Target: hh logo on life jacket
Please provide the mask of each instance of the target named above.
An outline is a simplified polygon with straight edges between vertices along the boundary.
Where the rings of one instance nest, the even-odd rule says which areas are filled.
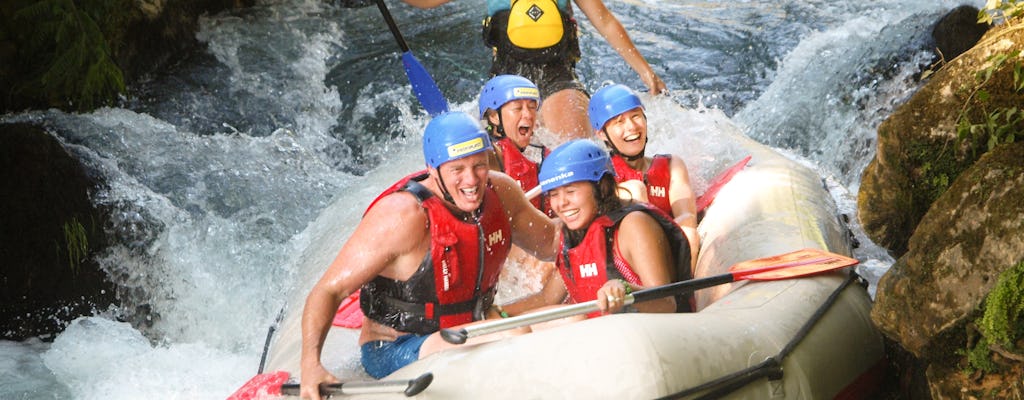
[[[488,234],[488,242],[487,247],[491,247],[497,243],[501,243],[503,240],[503,235],[501,230],[497,230]]]
[[[586,264],[582,264],[579,268],[580,272],[580,276],[583,278],[594,277],[598,275],[598,269],[596,263],[590,263]]]
[[[651,196],[656,197],[665,197],[666,195],[666,189],[665,187],[657,186],[651,186],[649,190]]]

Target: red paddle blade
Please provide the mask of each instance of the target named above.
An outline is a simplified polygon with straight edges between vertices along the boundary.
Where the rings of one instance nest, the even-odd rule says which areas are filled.
[[[698,213],[707,208],[714,200],[717,194],[725,184],[729,182],[732,178],[748,164],[752,157],[747,156],[728,169],[721,173],[712,180],[704,194],[700,195],[696,200],[696,209]]]
[[[361,328],[364,315],[361,310],[359,298],[359,291],[356,291],[342,301],[333,320],[333,325],[346,328]]]
[[[776,280],[787,279],[816,274],[834,270],[858,264],[858,260],[852,258],[818,249],[802,249],[796,251],[775,256],[746,261],[735,264],[729,270],[734,276],[736,280],[742,279],[755,280]]]
[[[252,400],[265,398],[268,396],[281,396],[281,386],[289,379],[290,374],[285,371],[276,371],[276,372],[260,374],[253,377],[233,394],[226,399],[229,400]]]

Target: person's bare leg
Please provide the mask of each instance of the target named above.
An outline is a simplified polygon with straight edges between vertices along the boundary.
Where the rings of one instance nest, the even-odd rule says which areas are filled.
[[[540,124],[564,142],[572,139],[591,138],[591,131],[587,111],[589,99],[584,93],[574,89],[564,89],[545,98],[542,102]]]

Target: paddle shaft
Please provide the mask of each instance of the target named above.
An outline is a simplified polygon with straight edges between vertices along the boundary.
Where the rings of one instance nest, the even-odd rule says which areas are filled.
[[[825,256],[766,266],[668,284],[637,291],[625,296],[624,305],[647,301],[669,296],[686,294],[694,291],[740,280],[762,273],[795,267],[821,263],[827,265],[814,273],[841,268],[851,264],[833,263],[838,258]],[[597,299],[586,302],[524,314],[518,316],[479,323],[458,329],[445,329],[441,331],[442,339],[453,344],[462,344],[469,338],[529,325],[594,312],[600,310]],[[793,274],[792,279],[807,274]]]
[[[403,53],[411,51],[407,43],[398,28],[383,0],[376,0],[376,3],[386,23]]]
[[[324,384],[320,384],[320,391],[321,395],[345,395],[368,394],[391,393],[403,392],[407,397],[413,396],[423,391],[433,381],[433,374],[428,372],[414,379],[408,380],[398,380],[355,382]],[[300,384],[283,384],[281,387],[281,394],[286,395],[295,396],[300,395]]]
[[[524,314],[518,316],[471,325],[457,330],[446,329],[441,331],[441,335],[447,342],[455,344],[462,344],[469,338],[529,325],[594,312],[599,310],[597,299],[590,301]],[[734,274],[724,274],[705,278],[679,282],[663,286],[642,290],[626,295],[623,301],[624,306],[632,304],[677,294],[684,294],[701,289],[735,281]]]

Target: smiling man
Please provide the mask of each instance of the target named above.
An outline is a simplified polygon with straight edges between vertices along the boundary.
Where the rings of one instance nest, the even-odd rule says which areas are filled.
[[[423,150],[428,169],[405,178],[393,185],[372,203],[353,233],[306,299],[302,322],[301,393],[304,398],[319,399],[318,384],[338,381],[322,366],[320,353],[334,314],[342,300],[359,289],[362,309],[366,316],[359,339],[363,367],[372,377],[381,378],[414,361],[452,346],[440,338],[438,331],[481,320],[491,307],[500,271],[513,243],[539,258],[549,260],[556,254],[558,225],[530,204],[517,183],[507,175],[489,170],[488,161],[492,147],[488,136],[475,119],[464,112],[440,114],[427,125],[423,139]],[[482,343],[515,333],[510,332],[497,336],[481,336],[470,343]]]

